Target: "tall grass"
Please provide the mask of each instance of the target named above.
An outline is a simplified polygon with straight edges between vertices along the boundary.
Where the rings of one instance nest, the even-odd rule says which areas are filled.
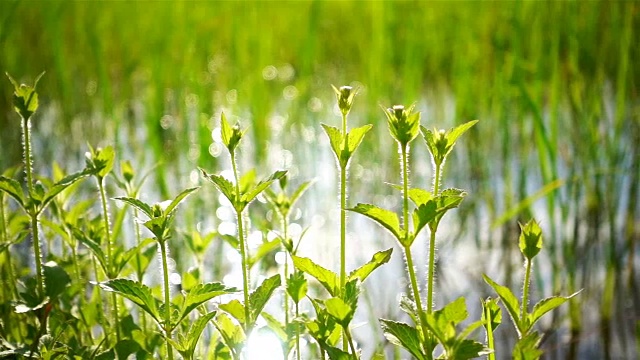
[[[443,243],[441,249],[467,243],[480,253],[511,260],[500,262],[505,285],[516,284],[518,264],[514,218],[539,217],[549,240],[547,266],[534,268],[533,284],[550,290],[536,293],[571,293],[584,287],[583,295],[572,300],[568,315],[561,312],[546,326],[552,331],[544,343],[556,355],[577,358],[592,351],[599,357],[635,354],[633,330],[640,318],[639,301],[624,301],[638,294],[637,261],[640,133],[638,103],[640,6],[633,2],[527,2],[450,4],[446,2],[293,2],[284,4],[267,2],[41,2],[2,1],[0,7],[0,68],[29,83],[32,79],[19,77],[47,70],[47,76],[39,86],[43,107],[35,127],[40,166],[57,161],[78,162],[74,150],[88,143],[115,143],[118,154],[144,154],[136,163],[160,164],[154,180],[161,198],[167,198],[189,180],[195,166],[216,170],[224,160],[209,154],[219,112],[224,108],[251,123],[252,148],[248,148],[240,161],[268,169],[267,148],[290,149],[294,165],[303,180],[314,176],[318,161],[331,158],[319,148],[312,152],[299,150],[300,139],[321,139],[319,121],[333,117],[333,95],[329,85],[354,80],[362,85],[359,102],[351,114],[355,123],[375,123],[362,151],[372,154],[359,161],[366,175],[353,168],[352,180],[366,186],[354,186],[353,201],[364,199],[377,179],[400,170],[377,105],[416,101],[426,124],[453,125],[458,119],[483,119],[450,162],[452,180],[476,194],[460,213],[464,235]],[[21,159],[19,133],[1,131],[0,169],[16,165]],[[0,129],[11,128],[11,87],[0,85]],[[330,189],[319,187],[311,195],[318,207],[331,206],[322,192]],[[205,226],[214,226],[195,210],[185,209],[186,216]],[[415,166],[416,176],[428,180],[430,166]],[[193,208],[215,201],[214,195],[202,195]],[[415,155],[414,165],[428,164],[428,159]],[[482,284],[476,284],[474,292],[483,293]],[[469,174],[468,178],[456,179],[454,174]],[[56,140],[70,133],[70,141]],[[572,341],[563,342],[567,330]],[[384,196],[388,188],[375,189]],[[178,258],[182,249],[171,249]],[[588,343],[599,343],[593,351]]]

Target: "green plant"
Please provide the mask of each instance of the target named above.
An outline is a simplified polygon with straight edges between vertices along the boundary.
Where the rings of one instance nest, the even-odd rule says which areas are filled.
[[[496,292],[511,318],[516,330],[519,340],[515,345],[511,356],[515,359],[527,360],[540,358],[543,353],[538,347],[542,339],[542,335],[533,329],[534,325],[546,313],[558,307],[578,294],[578,292],[566,297],[562,296],[554,296],[543,299],[534,306],[532,312],[528,310],[532,261],[542,248],[542,231],[538,224],[535,220],[531,220],[521,227],[521,234],[519,238],[519,248],[525,259],[525,273],[523,285],[522,302],[518,300],[510,289],[495,282],[488,275],[483,275],[485,282],[491,286]]]

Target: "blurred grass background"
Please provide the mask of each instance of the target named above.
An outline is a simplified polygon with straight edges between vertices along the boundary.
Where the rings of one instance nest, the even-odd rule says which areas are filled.
[[[482,120],[454,153],[446,172],[451,185],[469,189],[471,195],[455,221],[463,226],[459,234],[440,246],[442,263],[449,250],[454,258],[458,247],[482,256],[489,253],[498,265],[485,266],[469,275],[480,280],[480,272],[497,273],[514,288],[520,286],[516,220],[541,219],[545,230],[547,262],[537,268],[537,295],[584,290],[565,311],[558,312],[547,326],[545,345],[549,358],[634,358],[640,346],[640,295],[638,273],[640,145],[640,3],[631,1],[439,2],[410,1],[206,2],[122,2],[0,1],[0,69],[29,84],[44,69],[47,73],[39,85],[42,107],[34,122],[38,167],[44,172],[52,161],[60,161],[75,169],[88,143],[104,145],[114,143],[124,156],[133,156],[140,165],[162,161],[153,184],[165,198],[186,182],[196,165],[219,171],[222,167],[211,135],[222,109],[250,128],[252,146],[247,149],[245,162],[262,170],[293,163],[300,181],[319,175],[319,161],[331,159],[318,122],[338,124],[330,84],[360,86],[350,126],[374,122],[375,129],[356,156],[351,196],[355,201],[372,202],[371,188],[383,195],[391,192],[381,182],[396,182],[397,161],[379,105],[417,102],[425,126],[447,127],[475,118]],[[11,108],[11,85],[0,86],[0,169],[19,164],[21,157],[19,124]],[[427,187],[430,166],[422,143],[414,156],[416,186]],[[454,293],[464,292],[444,272],[439,278],[440,286]],[[319,184],[314,201],[334,200],[322,192],[336,188]],[[472,282],[473,293],[488,296],[488,288]],[[313,203],[310,211],[324,208]]]

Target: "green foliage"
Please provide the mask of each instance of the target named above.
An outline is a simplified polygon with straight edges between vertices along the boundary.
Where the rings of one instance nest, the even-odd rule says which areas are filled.
[[[30,118],[37,109],[39,105],[37,92],[35,91],[38,83],[45,73],[43,71],[35,80],[33,87],[25,84],[19,84],[7,73],[5,73],[14,87],[13,102],[15,111],[25,120]]]
[[[479,121],[477,120],[473,120],[446,131],[437,129],[431,130],[421,126],[422,133],[435,165],[439,166],[444,163],[446,158],[453,148],[458,138]]]
[[[419,130],[420,122],[420,113],[413,113],[416,104],[414,104],[407,108],[402,105],[395,105],[391,108],[383,109],[387,119],[387,123],[390,134],[399,144],[402,148],[406,148],[406,146],[418,136],[420,129]]]

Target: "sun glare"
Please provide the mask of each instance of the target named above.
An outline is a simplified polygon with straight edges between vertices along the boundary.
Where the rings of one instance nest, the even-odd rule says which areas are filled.
[[[247,348],[246,352],[247,356],[245,360],[281,360],[284,356],[282,352],[281,342],[273,332],[264,327],[252,332],[247,342]]]

